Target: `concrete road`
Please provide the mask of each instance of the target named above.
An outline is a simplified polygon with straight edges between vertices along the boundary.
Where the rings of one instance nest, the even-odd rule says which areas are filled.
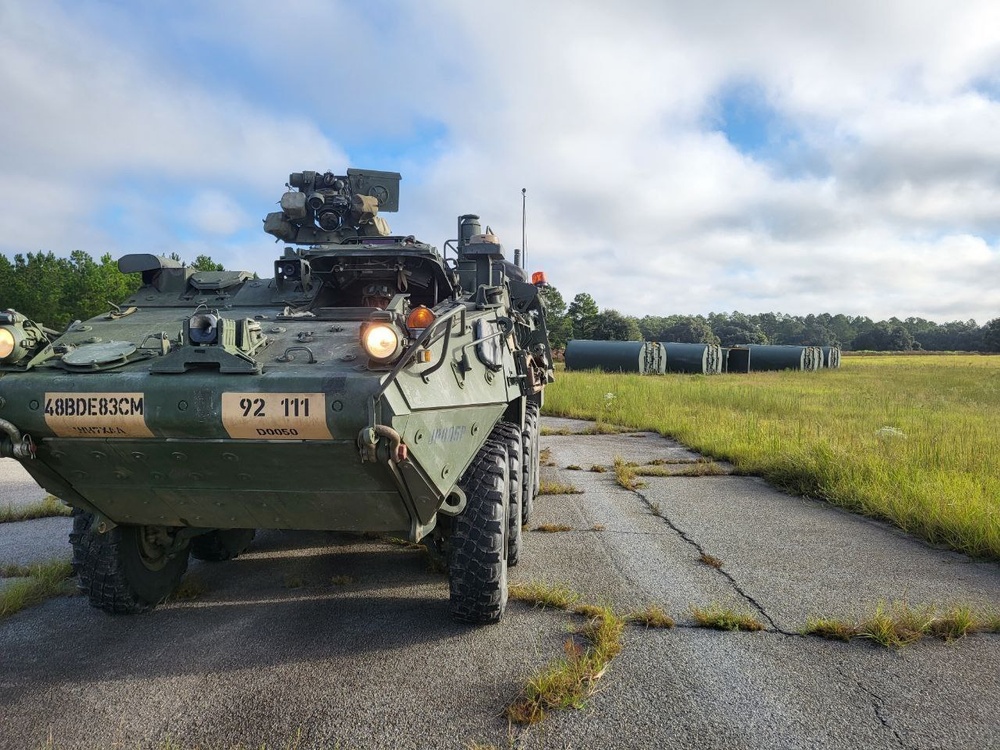
[[[17,460],[10,458],[0,458],[0,508],[15,508],[27,506],[44,498],[49,494],[38,486]]]
[[[53,748],[161,746],[168,737],[184,747],[421,748],[514,747],[537,748],[987,748],[1000,746],[1000,636],[977,635],[948,644],[930,640],[893,652],[864,641],[837,643],[797,635],[809,616],[855,617],[882,603],[905,599],[911,606],[965,604],[1000,608],[1000,568],[932,547],[892,529],[812,501],[784,496],[754,478],[727,476],[649,478],[637,493],[619,488],[612,474],[566,469],[612,464],[616,455],[644,463],[656,458],[690,462],[698,457],[652,434],[629,436],[554,435],[542,439],[552,454],[546,477],[576,485],[583,494],[540,496],[532,524],[559,523],[573,528],[560,534],[527,533],[522,559],[510,579],[566,584],[590,602],[611,604],[622,612],[657,603],[679,620],[675,631],[627,629],[623,647],[585,708],[555,714],[530,729],[510,728],[501,713],[529,676],[558,656],[576,617],[512,602],[502,624],[481,628],[461,627],[447,619],[447,578],[429,570],[425,554],[378,541],[311,533],[262,532],[245,558],[222,564],[192,563],[188,577],[196,598],[174,601],[145,616],[116,618],[92,609],[79,597],[52,600],[0,622],[0,748],[40,748],[51,735]],[[726,633],[695,628],[688,608],[716,603],[753,613],[768,626],[763,633]],[[11,531],[0,528],[0,563],[5,561]],[[546,426],[577,429],[580,422],[544,419]],[[698,562],[702,552],[723,561],[719,570]]]

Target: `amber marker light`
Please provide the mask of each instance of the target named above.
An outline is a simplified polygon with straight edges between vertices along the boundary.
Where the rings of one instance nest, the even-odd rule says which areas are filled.
[[[547,284],[545,273],[542,271],[537,271],[532,274],[532,284],[536,286],[545,285]]]
[[[409,314],[406,321],[406,327],[412,331],[426,329],[433,323],[436,318],[435,314],[428,308],[422,305],[414,308]]]

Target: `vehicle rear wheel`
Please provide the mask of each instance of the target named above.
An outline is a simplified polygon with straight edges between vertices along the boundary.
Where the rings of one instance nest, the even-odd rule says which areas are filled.
[[[523,433],[514,423],[500,421],[494,430],[493,437],[504,444],[507,450],[509,471],[508,484],[509,517],[508,521],[507,566],[512,567],[518,564],[522,535],[524,483],[523,468]]]
[[[212,531],[194,538],[191,543],[191,555],[199,560],[216,562],[234,559],[247,550],[255,536],[255,529],[224,529]]]
[[[490,440],[481,449],[458,484],[468,498],[465,510],[453,519],[453,528],[449,544],[450,609],[452,617],[458,621],[477,624],[493,623],[500,620],[507,602],[507,567],[508,497],[509,467],[505,445]]]
[[[526,408],[524,435],[524,464],[525,468],[524,489],[522,501],[522,524],[529,524],[533,510],[534,498],[538,495],[540,484],[539,409],[537,404],[529,403]]]
[[[73,560],[78,569],[80,591],[88,596],[91,606],[113,614],[134,614],[149,611],[173,592],[187,568],[189,550],[187,546],[178,551],[171,550],[172,537],[165,527],[134,526],[122,525],[101,534],[92,528],[93,515],[85,513],[74,519],[73,546]]]

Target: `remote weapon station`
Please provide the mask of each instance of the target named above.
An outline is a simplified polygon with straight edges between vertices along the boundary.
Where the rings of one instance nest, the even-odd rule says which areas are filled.
[[[116,614],[148,611],[174,591],[192,556],[204,560],[229,560],[247,549],[257,528],[385,533],[424,544],[449,567],[451,614],[461,622],[497,622],[507,603],[507,566],[517,564],[522,534],[538,488],[538,420],[545,385],[552,380],[552,360],[539,290],[516,264],[506,261],[497,238],[472,215],[458,217],[458,239],[446,241],[443,252],[410,236],[393,235],[381,214],[398,210],[399,173],[349,169],[346,174],[293,172],[277,212],[267,215],[263,229],[286,245],[270,280],[245,272],[197,272],[165,257],[129,254],[118,261],[121,272],[141,274],[142,287],[120,307],[56,333],[12,310],[0,313],[0,454],[18,459],[41,486],[74,507],[73,565],[92,605]]]

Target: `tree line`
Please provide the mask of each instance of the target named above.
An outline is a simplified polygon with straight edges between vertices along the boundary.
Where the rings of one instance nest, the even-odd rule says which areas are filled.
[[[122,274],[110,254],[105,254],[97,261],[84,251],[75,251],[67,258],[57,257],[52,253],[38,253],[16,254],[12,260],[0,254],[0,309],[14,309],[35,322],[60,331],[75,320],[83,320],[109,311],[112,304],[117,304],[128,298],[141,286],[140,274]],[[199,271],[224,270],[223,266],[204,255],[199,255],[189,266]],[[175,252],[171,258],[181,263],[181,259]]]
[[[601,309],[589,293],[578,293],[568,305],[557,288],[550,286],[542,292],[547,304],[550,338],[554,347],[563,348],[570,339],[625,340],[720,344],[726,347],[746,343],[836,346],[850,350],[907,351],[1000,351],[1000,317],[980,326],[975,320],[938,323],[915,317],[874,321],[869,317],[825,314],[800,316],[778,313],[746,314],[738,312],[701,315],[627,316],[614,309]],[[0,254],[0,309],[11,308],[42,324],[60,330],[73,321],[99,315],[132,295],[140,285],[139,274],[121,274],[109,253],[96,260],[84,251],[74,251],[67,259],[43,252],[14,255],[13,261]],[[224,270],[223,266],[204,254],[187,265],[202,272]],[[177,254],[170,255],[174,260],[182,261]]]
[[[621,340],[719,344],[726,347],[749,343],[754,344],[838,346],[845,350],[906,351],[965,351],[1000,352],[1000,317],[980,326],[974,320],[939,323],[916,317],[875,321],[868,317],[826,313],[801,316],[773,312],[757,314],[733,313],[711,313],[707,315],[629,316],[612,309],[600,309],[590,293],[578,293],[568,305],[559,291],[552,285],[542,292],[547,304],[550,339],[555,348],[563,348],[570,339]]]

